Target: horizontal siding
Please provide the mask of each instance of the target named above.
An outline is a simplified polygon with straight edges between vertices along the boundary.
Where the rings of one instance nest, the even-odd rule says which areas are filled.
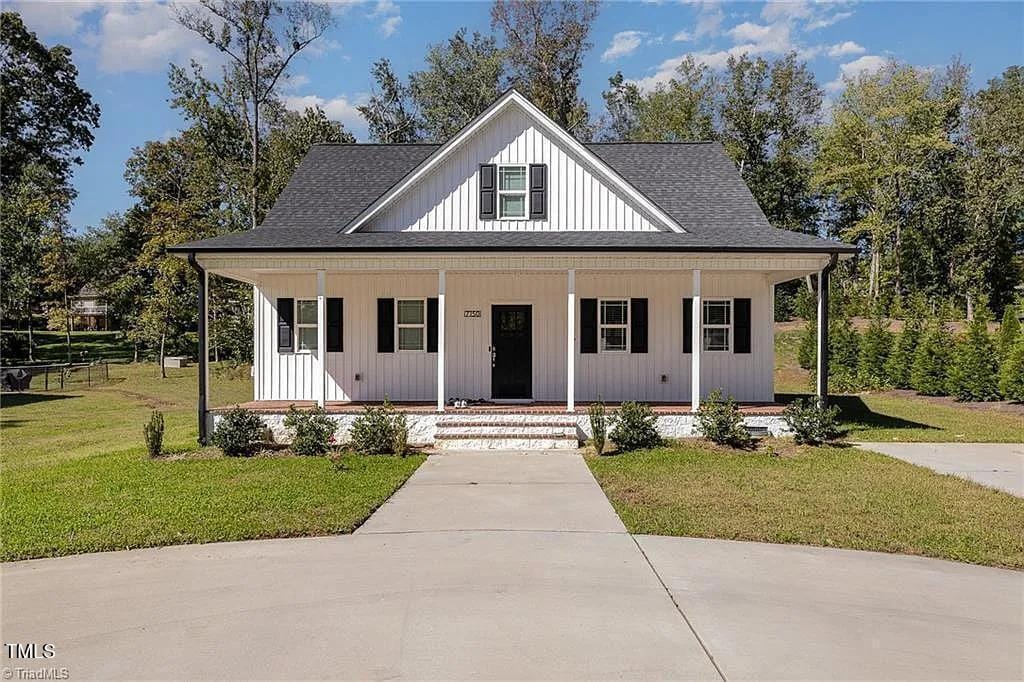
[[[491,304],[531,304],[533,308],[533,398],[554,402],[566,398],[566,315],[567,273],[447,273],[446,318],[446,397],[489,399],[491,378],[490,361]],[[691,356],[682,352],[682,300],[692,294],[692,274],[688,271],[640,273],[630,272],[577,272],[577,300],[584,298],[649,298],[649,352],[645,354],[579,354],[577,310],[576,400],[689,401]],[[327,400],[436,400],[436,353],[376,353],[376,298],[427,297],[437,296],[436,273],[348,274],[329,273],[326,282],[327,295],[345,298],[344,353],[327,353]],[[774,349],[772,315],[772,289],[764,275],[741,272],[704,273],[702,284],[703,298],[744,297],[752,298],[752,354],[702,353],[702,392],[705,396],[717,386],[740,401],[769,401],[773,399]],[[314,400],[320,368],[316,355],[276,352],[276,297],[316,297],[315,274],[267,276],[261,280],[255,292],[257,333],[254,392],[257,400]],[[481,317],[465,317],[466,310],[481,310]]]
[[[565,150],[532,125],[532,121],[519,107],[512,107],[488,124],[426,177],[407,190],[405,194],[362,229],[369,231],[507,231],[596,230],[648,231],[658,229],[648,217],[598,179],[580,159]],[[480,220],[478,214],[478,166],[487,163],[548,164],[548,219],[535,221],[523,220]]]

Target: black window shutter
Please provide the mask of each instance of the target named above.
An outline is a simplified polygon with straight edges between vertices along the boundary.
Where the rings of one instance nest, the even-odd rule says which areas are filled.
[[[648,353],[648,298],[632,298],[630,302],[630,341],[631,353]]]
[[[538,219],[542,220],[547,218],[547,166],[544,164],[530,164],[529,169],[530,196],[529,199],[529,215],[530,219]]]
[[[278,327],[277,348],[278,352],[290,352],[294,350],[293,339],[293,333],[294,313],[295,307],[293,298],[277,298]]]
[[[481,164],[479,167],[479,219],[495,219],[497,216],[497,170],[495,164]]]
[[[596,353],[598,344],[597,299],[591,298],[585,298],[580,300],[580,353]]]
[[[427,352],[437,353],[438,349],[438,323],[439,319],[438,298],[427,298]]]
[[[390,298],[377,298],[377,353],[390,353],[394,352],[394,299]]]
[[[683,298],[683,354],[692,353],[693,343],[693,298]]]
[[[326,348],[327,352],[343,352],[343,298],[326,298]]]
[[[733,353],[743,353],[747,354],[751,353],[751,298],[734,298],[733,303],[734,327],[734,333],[735,337],[733,347]]]

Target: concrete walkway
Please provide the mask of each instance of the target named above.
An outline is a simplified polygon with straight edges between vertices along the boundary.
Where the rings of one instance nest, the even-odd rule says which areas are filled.
[[[628,535],[578,454],[486,454],[435,455],[355,535],[176,547],[40,560],[3,565],[3,642],[53,642],[57,656],[25,667],[67,667],[72,679],[202,678],[602,678],[713,679],[766,678],[1021,678],[1023,573],[918,558],[803,547]]]
[[[859,443],[861,447],[881,453],[946,474],[951,474],[1024,498],[1024,444],[979,443]]]

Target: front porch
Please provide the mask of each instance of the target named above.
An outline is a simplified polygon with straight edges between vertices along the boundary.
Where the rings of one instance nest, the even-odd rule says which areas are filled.
[[[447,405],[445,414],[470,415],[567,415],[565,402],[545,401],[525,404],[480,403],[470,405],[464,408]],[[293,405],[300,410],[310,410],[318,404],[314,401],[256,400],[243,403],[236,406],[261,414],[284,414]],[[383,405],[383,401],[328,401],[323,408],[329,414],[361,414],[368,407]],[[740,412],[745,416],[780,416],[786,405],[779,403],[755,403],[740,403]],[[687,402],[658,402],[649,404],[655,415],[688,415],[693,413],[693,406]],[[396,410],[409,415],[438,413],[434,402],[413,402],[391,403]],[[576,402],[572,414],[587,415],[591,402]],[[609,413],[615,411],[621,403],[613,402],[604,404]],[[231,407],[212,408],[212,413],[223,413]]]

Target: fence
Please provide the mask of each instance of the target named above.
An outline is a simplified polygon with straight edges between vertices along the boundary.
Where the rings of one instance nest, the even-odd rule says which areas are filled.
[[[87,388],[97,384],[108,382],[110,378],[108,361],[98,361],[89,363],[63,363],[59,364],[15,366],[0,368],[0,388],[4,391],[57,391],[75,388]]]

